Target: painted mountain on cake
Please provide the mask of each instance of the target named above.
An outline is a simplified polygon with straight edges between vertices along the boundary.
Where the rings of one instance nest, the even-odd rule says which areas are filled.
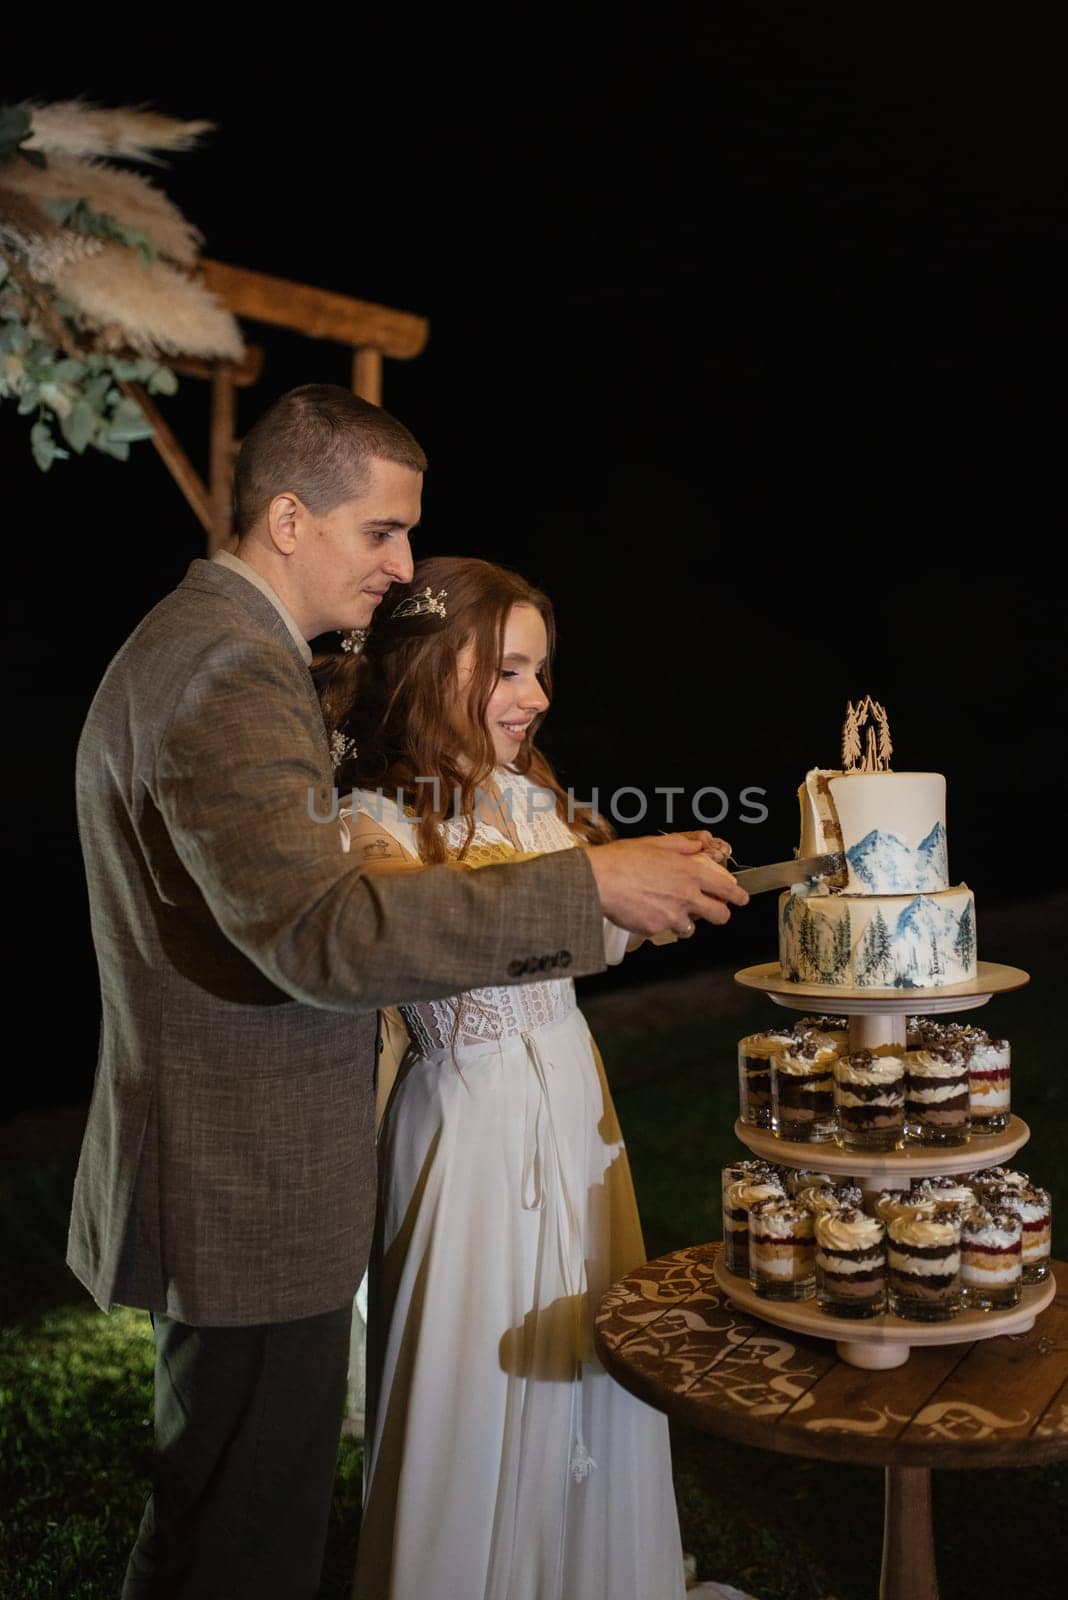
[[[896,834],[874,829],[845,853],[856,881],[868,892],[885,894],[931,892],[942,889],[948,880],[946,831],[939,820],[917,847],[911,847]]]
[[[932,988],[960,982],[974,976],[975,946],[974,902],[964,887],[948,892],[871,900],[864,897],[787,895],[780,906],[780,958],[783,976],[787,981],[864,988]]]
[[[862,987],[926,987],[960,980],[959,969],[969,969],[974,953],[974,917],[970,903],[959,914],[929,895],[918,895],[903,908],[895,920],[886,918],[878,907],[860,939],[856,957],[856,984]]]

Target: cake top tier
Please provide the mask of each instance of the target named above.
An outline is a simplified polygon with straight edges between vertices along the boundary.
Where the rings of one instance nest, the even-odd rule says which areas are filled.
[[[896,773],[889,770],[893,747],[885,708],[870,696],[847,704],[841,739],[841,769],[811,769],[800,789],[801,831],[799,854],[802,858],[837,853],[845,855],[845,883],[838,877],[825,880],[824,890],[842,888],[850,895],[872,895],[934,893],[949,887],[945,824],[945,778],[938,773]]]
[[[847,876],[845,892],[853,895],[931,893],[949,887],[945,813],[945,777],[936,773],[852,772],[812,769],[799,789],[801,832],[799,854],[803,857],[839,852],[845,856]]]

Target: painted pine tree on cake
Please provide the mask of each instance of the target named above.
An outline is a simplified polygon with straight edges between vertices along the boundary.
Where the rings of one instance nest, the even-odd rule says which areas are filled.
[[[890,986],[893,968],[893,959],[890,934],[880,908],[877,907],[860,942],[857,965],[857,982],[859,986],[871,987]]]
[[[798,963],[802,981],[811,982],[818,980],[818,966],[816,940],[813,919],[809,916],[803,901],[798,898],[798,916],[799,928],[798,951]]]
[[[851,924],[849,915],[847,911],[839,917],[835,928],[833,981],[837,984],[844,985],[850,983],[851,947]]]
[[[967,903],[961,915],[953,946],[954,952],[965,972],[970,972],[976,949],[974,918],[972,905]]]

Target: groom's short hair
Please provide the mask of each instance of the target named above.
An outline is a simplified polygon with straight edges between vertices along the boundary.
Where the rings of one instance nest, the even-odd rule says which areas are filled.
[[[427,465],[425,454],[410,431],[387,411],[335,384],[309,384],[291,390],[274,402],[247,433],[237,457],[234,474],[234,520],[238,537],[245,537],[277,493],[289,491],[297,495],[313,514],[323,513],[366,492],[372,459],[381,458],[424,473]]]

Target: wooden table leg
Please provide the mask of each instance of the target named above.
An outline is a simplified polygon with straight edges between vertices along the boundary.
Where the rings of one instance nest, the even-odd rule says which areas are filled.
[[[879,1600],[939,1600],[933,1540],[930,1470],[926,1468],[886,1467],[885,1472],[885,1506],[883,1552]]]

